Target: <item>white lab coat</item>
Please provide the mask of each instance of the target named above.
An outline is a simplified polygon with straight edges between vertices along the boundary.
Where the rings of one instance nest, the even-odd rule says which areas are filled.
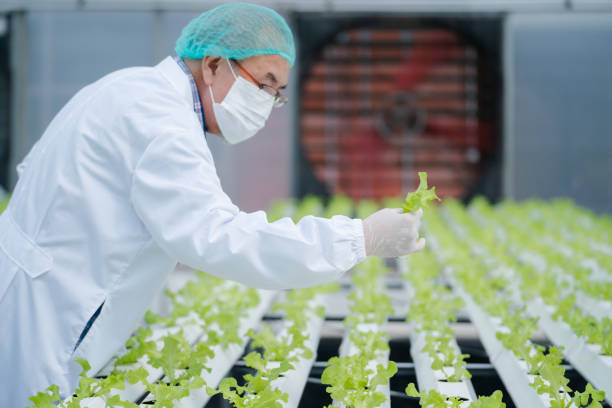
[[[135,329],[177,262],[255,287],[280,289],[311,286],[331,282],[366,257],[361,221],[339,216],[329,219],[307,216],[296,225],[287,218],[268,224],[264,212],[242,213],[222,190],[202,129],[195,113],[188,78],[170,56],[155,67],[135,67],[114,72],[78,92],[56,116],[19,168],[20,177],[9,205],[0,218],[0,407],[21,407],[28,404],[27,397],[53,384],[58,384],[64,397],[74,389],[80,369],[73,361],[79,357],[89,360],[94,375],[121,347]],[[103,301],[102,310],[77,350],[73,350],[87,322]]]

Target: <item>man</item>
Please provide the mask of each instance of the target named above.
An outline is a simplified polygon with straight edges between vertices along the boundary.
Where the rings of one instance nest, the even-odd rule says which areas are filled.
[[[386,208],[363,221],[340,216],[329,219],[306,217],[296,225],[287,218],[268,224],[264,212],[242,213],[222,191],[205,137],[216,134],[233,144],[252,136],[263,126],[274,104],[281,105],[295,51],[292,35],[284,20],[272,10],[254,5],[233,3],[206,12],[186,26],[176,44],[177,58],[168,57],[155,67],[126,69],[115,72],[80,90],[54,119],[18,169],[20,177],[7,210],[0,217],[0,383],[4,385],[0,397],[0,407],[26,406],[28,397],[52,384],[58,384],[64,397],[70,394],[81,368],[73,361],[79,357],[90,361],[92,376],[118,351],[135,328],[177,262],[256,287],[281,289],[311,286],[333,281],[368,255],[398,256],[424,248],[424,240],[417,240],[420,216]]]

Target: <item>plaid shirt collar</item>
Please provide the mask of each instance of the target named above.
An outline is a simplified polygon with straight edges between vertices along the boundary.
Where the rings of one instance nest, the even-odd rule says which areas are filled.
[[[202,126],[203,131],[206,138],[206,132],[204,116],[202,107],[202,103],[197,87],[195,80],[189,69],[181,58],[175,55],[174,59],[179,66],[188,77],[192,93],[193,103],[193,108]]]

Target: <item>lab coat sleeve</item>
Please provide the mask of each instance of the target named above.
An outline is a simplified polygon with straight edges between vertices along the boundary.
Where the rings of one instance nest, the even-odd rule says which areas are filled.
[[[311,216],[305,217],[297,224],[288,218],[269,223],[264,212],[245,213],[239,210],[222,190],[210,152],[205,142],[193,135],[179,134],[158,136],[150,143],[134,169],[132,183],[131,198],[136,212],[159,246],[178,261],[216,276],[237,281],[253,287],[272,289],[283,289],[313,286],[333,281],[366,257],[362,221],[338,215],[330,219]]]

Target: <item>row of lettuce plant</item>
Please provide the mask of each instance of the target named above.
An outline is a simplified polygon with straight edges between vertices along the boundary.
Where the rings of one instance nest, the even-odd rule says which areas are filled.
[[[465,360],[470,355],[462,353],[453,345],[454,339],[454,333],[450,325],[457,320],[457,313],[464,305],[462,300],[443,284],[440,273],[441,265],[430,250],[404,258],[409,268],[403,275],[413,288],[407,319],[413,326],[413,330],[425,332],[426,343],[421,352],[426,353],[430,358],[432,370],[441,372],[444,382],[459,382],[470,379],[471,375],[467,369]],[[417,391],[415,383],[409,383],[405,392],[410,396],[419,398],[420,406],[426,408],[467,407],[474,408],[478,407],[499,408],[505,407],[501,391],[497,390],[490,396],[482,396],[466,405],[464,397],[456,395],[447,395],[435,389]]]
[[[516,216],[510,216],[509,211],[516,215],[517,205],[513,204],[514,209],[511,211],[504,209],[498,213],[481,200],[478,205],[478,212],[489,225],[496,224],[505,229],[506,242],[498,240],[498,245],[524,262],[514,268],[518,273],[524,298],[540,297],[546,304],[554,310],[552,314],[553,319],[563,321],[568,324],[577,335],[585,338],[587,342],[598,346],[602,355],[612,356],[612,318],[606,317],[599,319],[581,308],[576,301],[576,293],[581,290],[588,294],[605,293],[604,298],[612,300],[612,282],[598,282],[589,280],[591,270],[578,266],[576,260],[551,249],[549,246],[541,244],[540,239],[536,238],[545,233],[534,228],[527,222],[518,229]],[[593,290],[585,290],[586,287],[593,287]],[[586,286],[577,282],[586,282]]]
[[[276,385],[277,380],[295,368],[296,364],[302,360],[308,360],[314,357],[315,350],[310,349],[306,343],[309,338],[308,327],[309,320],[316,316],[323,318],[325,310],[323,306],[314,301],[316,296],[320,296],[340,289],[336,283],[312,288],[294,290],[287,293],[284,300],[275,304],[273,310],[283,313],[285,330],[277,334],[265,323],[257,333],[251,329],[248,334],[252,341],[251,346],[254,350],[247,354],[244,358],[247,367],[255,370],[255,374],[247,374],[243,377],[245,385],[239,385],[236,378],[230,377],[224,378],[217,389],[208,388],[210,396],[219,393],[236,408],[276,407],[280,408],[289,400],[289,395]]]
[[[350,303],[350,312],[344,322],[349,334],[349,340],[356,352],[333,357],[329,360],[321,378],[323,384],[328,384],[327,391],[338,406],[349,408],[372,408],[379,407],[387,401],[388,396],[380,391],[380,387],[388,387],[390,378],[397,372],[397,365],[388,359],[389,346],[388,337],[383,328],[388,316],[393,313],[392,305],[383,283],[383,277],[388,273],[388,269],[380,258],[369,257],[357,267],[352,278],[354,288],[349,297]]]
[[[443,380],[450,382],[459,382],[472,377],[465,368],[467,354],[461,354],[452,344],[454,340],[454,333],[450,325],[457,320],[456,314],[463,306],[463,301],[440,282],[440,265],[431,252],[427,250],[404,259],[409,265],[403,276],[413,288],[406,322],[412,324],[413,331],[425,333],[426,344],[421,351],[427,353],[431,359],[431,368],[442,373]]]
[[[503,231],[490,224],[481,228],[458,202],[447,201],[444,206],[448,228],[444,226],[439,216],[437,220],[429,220],[428,224],[440,242],[440,246],[455,247],[455,251],[447,252],[452,258],[453,274],[461,283],[462,288],[491,316],[498,318],[505,329],[497,331],[496,335],[504,347],[512,351],[518,359],[525,362],[530,379],[530,384],[539,394],[547,399],[549,406],[557,408],[583,407],[600,408],[605,395],[588,384],[583,392],[575,391],[568,386],[569,380],[565,375],[565,369],[562,364],[562,351],[556,347],[549,347],[547,353],[545,347],[533,344],[530,339],[537,328],[537,319],[529,317],[523,304],[517,304],[511,280],[525,270],[508,251],[508,246],[517,242],[501,245],[499,241],[500,237],[506,237]],[[533,274],[523,275],[520,282],[524,300],[533,292],[526,291],[533,281]]]
[[[531,200],[521,203],[520,208],[525,210],[525,214],[529,220],[537,221],[556,238],[565,241],[572,249],[579,258],[591,259],[595,260],[600,268],[608,273],[612,273],[612,234],[612,217],[608,215],[597,215],[590,211],[578,206],[568,199],[557,199],[546,202],[539,200]]]
[[[153,407],[173,407],[176,401],[189,395],[191,390],[204,388],[206,385],[202,377],[203,371],[210,371],[209,361],[213,358],[215,347],[227,348],[232,344],[243,343],[239,333],[240,319],[253,307],[260,303],[257,291],[198,272],[198,280],[189,282],[176,293],[167,292],[173,305],[171,315],[164,317],[148,312],[145,319],[149,326],[140,328],[126,343],[126,352],[114,358],[114,367],[109,375],[99,378],[87,377],[90,366],[87,361],[79,360],[83,370],[73,396],[63,401],[60,398],[58,386],[54,385],[30,398],[35,407],[54,407],[73,408],[85,406],[93,399],[102,400],[105,407],[138,407],[133,401],[122,400],[119,394],[129,386],[141,386],[143,391],[151,394],[154,399]],[[188,341],[182,329],[189,325],[197,325],[203,334],[194,342]],[[153,378],[146,367],[151,367],[163,370],[163,381]],[[164,332],[162,336],[155,336],[155,332]]]
[[[498,222],[518,238],[520,235],[528,237],[524,247],[528,246],[530,252],[539,254],[550,267],[561,273],[556,274],[565,284],[571,286],[570,290],[579,290],[596,299],[607,300],[612,299],[612,276],[606,269],[612,256],[593,250],[581,240],[566,238],[554,226],[549,213],[557,214],[554,204],[549,206],[541,202],[530,202],[518,204],[509,202],[500,206],[494,210],[482,200],[476,203],[479,212],[483,211],[493,218],[493,222]],[[520,221],[521,229],[517,231],[516,226]],[[568,232],[573,233],[577,231],[569,229]]]

